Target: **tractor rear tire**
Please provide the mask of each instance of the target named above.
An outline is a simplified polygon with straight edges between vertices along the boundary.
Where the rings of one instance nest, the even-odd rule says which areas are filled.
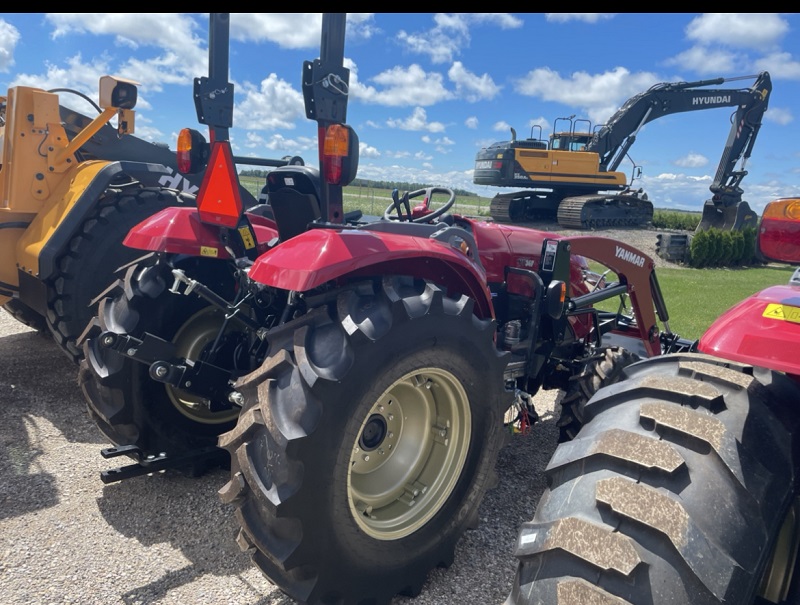
[[[790,603],[777,595],[781,585],[789,582],[800,531],[793,458],[798,452],[791,436],[797,425],[797,412],[785,404],[800,399],[800,389],[785,376],[699,354],[679,354],[652,358],[627,368],[628,379],[600,390],[587,406],[591,416],[574,440],[559,445],[547,468],[548,486],[532,521],[523,525],[517,543],[518,572],[507,605],[532,605],[536,603],[578,603],[654,605],[681,604],[752,604],[772,589],[775,602]]]
[[[345,288],[332,302],[314,309],[272,333],[271,352],[260,369],[242,378],[238,386],[246,401],[237,428],[220,437],[220,445],[231,453],[231,481],[219,492],[223,501],[234,504],[241,529],[237,541],[272,582],[293,598],[308,604],[387,605],[397,593],[418,595],[431,568],[451,565],[456,544],[466,528],[476,525],[479,504],[496,477],[494,468],[502,441],[502,415],[513,397],[504,387],[505,357],[493,346],[494,322],[475,318],[471,298],[447,298],[437,286],[420,280],[390,277]]]
[[[102,332],[125,334],[141,339],[146,332],[176,344],[180,355],[193,359],[199,359],[204,348],[215,339],[223,320],[223,312],[195,296],[182,296],[170,292],[172,266],[159,256],[152,256],[127,268],[126,275],[108,293],[108,297],[100,301],[98,314],[84,344],[85,356],[80,365],[79,382],[86,399],[90,416],[104,435],[115,445],[135,445],[148,455],[179,454],[194,449],[216,446],[217,436],[235,425],[238,408],[227,408],[213,413],[198,396],[156,381],[149,376],[148,366],[102,346],[97,336]],[[225,261],[191,258],[181,267],[187,274],[210,286],[224,281]],[[245,328],[233,322],[225,337],[234,339]]]
[[[56,262],[56,273],[48,282],[48,308],[46,320],[56,342],[72,360],[79,363],[83,352],[76,341],[94,315],[90,303],[114,281],[114,273],[121,267],[141,256],[142,251],[125,247],[122,242],[132,228],[158,211],[170,206],[195,204],[193,199],[174,190],[157,188],[128,187],[121,189],[109,189],[99,201],[93,213],[86,218]]]
[[[559,441],[563,442],[574,438],[586,420],[585,415],[585,407],[592,396],[602,388],[618,382],[623,376],[626,367],[640,360],[637,355],[619,346],[611,346],[598,349],[591,357],[587,359],[579,372],[571,378],[564,397],[561,402],[561,412],[558,424],[560,434]]]

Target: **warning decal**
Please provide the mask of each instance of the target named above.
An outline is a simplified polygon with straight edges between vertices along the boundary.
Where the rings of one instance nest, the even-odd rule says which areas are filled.
[[[769,303],[762,314],[764,317],[786,321],[794,323],[800,323],[800,308],[781,304]]]

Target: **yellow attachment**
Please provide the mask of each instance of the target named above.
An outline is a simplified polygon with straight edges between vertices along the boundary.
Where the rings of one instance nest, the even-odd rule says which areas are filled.
[[[42,249],[58,228],[65,220],[70,213],[82,194],[89,186],[100,170],[110,163],[106,161],[95,160],[81,163],[70,173],[72,178],[68,181],[63,180],[57,184],[57,188],[52,191],[47,204],[32,220],[29,226],[18,240],[16,255],[19,268],[35,276],[39,276],[39,264],[38,259]],[[0,219],[4,218],[0,212]]]
[[[3,164],[0,170],[0,209],[17,213],[38,213],[55,185],[63,177],[50,165],[49,157],[54,150],[66,147],[68,143],[66,134],[60,123],[58,96],[41,90],[28,87],[9,88],[3,144]]]

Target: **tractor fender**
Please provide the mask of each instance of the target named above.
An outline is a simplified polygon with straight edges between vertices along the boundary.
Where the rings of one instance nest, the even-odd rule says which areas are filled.
[[[702,336],[697,347],[700,351],[722,358],[749,364],[800,376],[800,286],[780,285],[768,288],[742,301],[720,316]]]
[[[334,229],[318,228],[304,232],[282,243],[259,257],[248,274],[253,280],[272,287],[299,292],[306,292],[334,280],[370,277],[378,275],[407,275],[431,280],[447,289],[449,295],[465,294],[475,302],[475,315],[482,318],[493,318],[493,308],[484,270],[480,264],[452,244],[426,237],[357,229]]]
[[[226,259],[231,259],[230,255],[221,242],[219,226],[203,223],[195,207],[169,207],[156,213],[132,229],[122,243],[132,248],[155,252]],[[248,213],[248,217],[255,233],[256,245],[260,253],[266,251],[269,243],[277,237],[277,232],[272,221],[261,216]]]
[[[18,261],[21,270],[43,281],[54,275],[56,260],[81,227],[85,219],[92,213],[101,197],[120,175],[125,175],[145,186],[159,186],[159,178],[171,174],[171,170],[159,164],[123,161],[114,162],[88,161],[77,167],[73,176],[65,185],[65,189],[54,193],[51,203],[33,219],[18,243]]]

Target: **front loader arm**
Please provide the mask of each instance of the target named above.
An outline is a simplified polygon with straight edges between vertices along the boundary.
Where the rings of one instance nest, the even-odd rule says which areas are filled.
[[[611,239],[593,236],[568,237],[572,253],[598,262],[614,271],[619,277],[621,285],[625,285],[633,308],[639,336],[649,356],[659,355],[661,351],[658,325],[656,315],[665,323],[669,319],[655,273],[655,262],[641,251]],[[580,305],[580,298],[576,299]]]

